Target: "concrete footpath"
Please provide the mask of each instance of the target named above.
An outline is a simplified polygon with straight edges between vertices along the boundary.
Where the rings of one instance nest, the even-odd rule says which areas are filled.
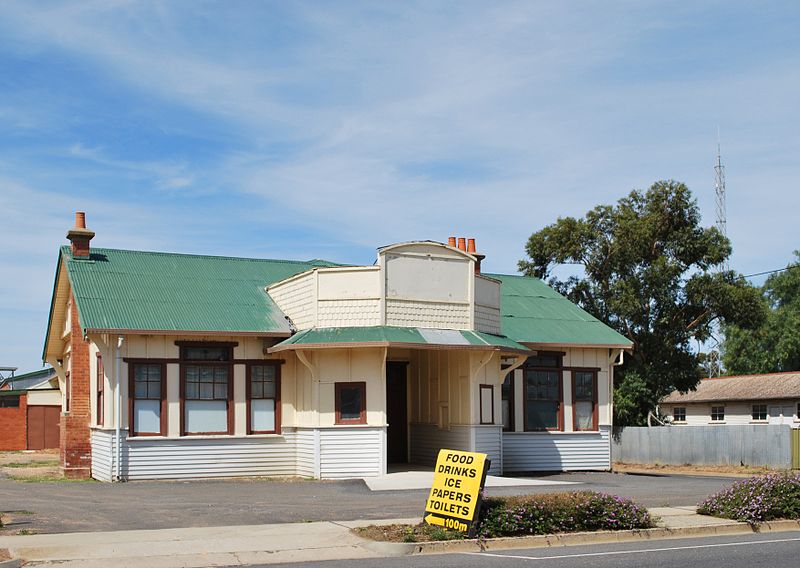
[[[122,568],[147,566],[154,568],[188,568],[214,566],[231,566],[344,559],[373,558],[414,554],[478,551],[482,547],[475,541],[455,541],[432,543],[379,543],[361,538],[350,530],[355,527],[374,524],[417,523],[419,518],[363,521],[297,523],[239,526],[8,536],[0,536],[0,549],[8,549],[13,560],[0,563],[0,568],[17,565],[40,566],[57,565],[62,568],[96,568],[111,566]],[[622,531],[492,539],[481,544],[487,550],[561,546],[650,539],[751,533],[752,529],[747,524],[697,515],[693,507],[650,508],[651,513],[661,518],[659,528],[636,531]],[[780,521],[762,525],[761,531],[799,530],[799,521]]]

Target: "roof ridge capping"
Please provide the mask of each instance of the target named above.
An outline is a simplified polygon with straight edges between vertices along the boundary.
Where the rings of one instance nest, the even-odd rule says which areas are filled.
[[[705,377],[701,379],[701,381],[712,380],[745,379],[752,379],[775,376],[795,375],[800,374],[800,370],[796,370],[794,371],[786,371],[766,373],[752,373],[736,375],[730,375],[715,377]]]
[[[289,264],[314,265],[322,267],[327,266],[350,266],[321,259],[300,260],[288,259],[266,258],[200,254],[192,253],[161,251],[152,251],[132,249],[125,249],[102,247],[92,247],[91,251],[92,255],[97,254],[102,254],[107,252],[140,254],[144,255],[165,256],[176,256],[194,258],[200,258],[252,262],[277,262]],[[69,253],[69,257],[73,259],[69,245],[62,245],[62,250]]]

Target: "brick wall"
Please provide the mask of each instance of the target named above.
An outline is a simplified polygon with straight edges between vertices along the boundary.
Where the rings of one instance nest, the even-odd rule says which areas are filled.
[[[70,382],[71,386],[70,409],[61,415],[60,442],[61,467],[66,477],[77,478],[89,478],[91,469],[90,420],[90,357],[89,342],[84,340],[74,296],[71,305],[71,337]]]
[[[0,450],[27,450],[27,398],[24,394],[20,396],[20,404],[18,408],[0,408]]]

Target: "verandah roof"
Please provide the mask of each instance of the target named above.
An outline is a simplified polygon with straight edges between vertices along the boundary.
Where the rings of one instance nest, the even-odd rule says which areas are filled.
[[[316,328],[301,331],[271,348],[270,352],[276,352],[295,349],[347,347],[379,347],[396,346],[435,349],[495,350],[526,354],[531,352],[528,348],[506,337],[469,330],[451,330],[387,326],[373,326],[369,327],[348,327]]]

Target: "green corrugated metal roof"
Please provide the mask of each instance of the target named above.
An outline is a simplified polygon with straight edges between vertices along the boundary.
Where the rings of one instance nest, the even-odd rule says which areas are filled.
[[[265,260],[92,248],[90,260],[73,259],[69,247],[65,246],[61,250],[76,300],[83,329],[107,330],[198,331],[274,333],[290,331],[282,312],[265,291],[265,286],[316,267],[336,265],[323,261],[303,261]]]
[[[506,336],[521,343],[593,345],[632,347],[631,341],[603,323],[536,278],[515,275],[485,274],[501,281],[501,329]]]
[[[273,347],[274,352],[289,349],[295,346],[309,347],[326,345],[369,344],[379,345],[398,344],[439,346],[453,348],[477,349],[482,348],[497,348],[515,351],[528,351],[527,348],[505,337],[480,332],[465,330],[445,330],[405,327],[383,326],[372,326],[370,327],[350,327],[318,328],[303,330]]]
[[[93,248],[89,260],[73,259],[69,247],[63,246],[61,252],[76,299],[82,328],[89,330],[116,330],[254,333],[289,333],[289,328],[283,313],[264,290],[266,286],[313,268],[338,265],[317,259],[308,262],[238,258]],[[579,344],[630,346],[631,342],[556,292],[538,279],[511,275],[486,274],[501,281],[502,332],[512,343]],[[417,329],[385,327],[386,341],[410,343],[403,330]],[[505,338],[472,332],[465,340],[492,344]],[[352,330],[376,328],[333,328]]]

